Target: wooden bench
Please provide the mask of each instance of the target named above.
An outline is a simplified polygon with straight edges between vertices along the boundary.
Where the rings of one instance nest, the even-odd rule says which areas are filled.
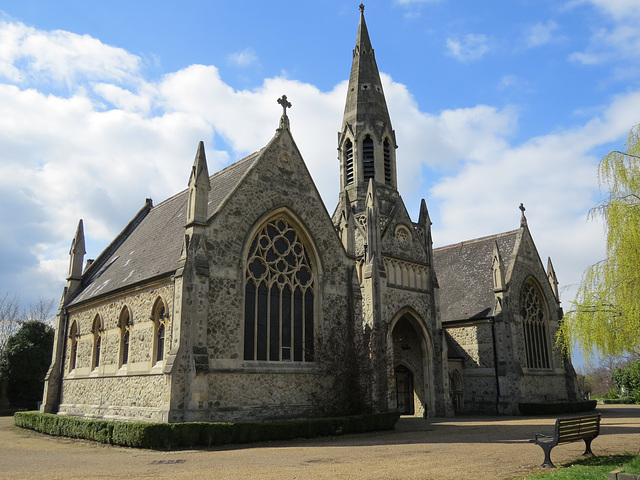
[[[541,434],[536,434],[534,439],[528,442],[538,444],[543,450],[545,455],[544,463],[540,466],[545,467],[556,468],[550,458],[550,451],[558,444],[584,440],[586,448],[583,455],[593,455],[591,448],[591,441],[599,435],[601,418],[600,414],[570,418],[557,419],[555,425],[555,431],[553,436]]]

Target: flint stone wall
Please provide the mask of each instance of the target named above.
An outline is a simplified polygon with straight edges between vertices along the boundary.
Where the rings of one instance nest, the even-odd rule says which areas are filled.
[[[168,377],[161,374],[151,375],[123,376],[115,377],[100,377],[77,379],[64,379],[63,384],[63,394],[59,410],[59,414],[99,418],[138,421],[146,421],[159,422],[167,420],[169,392]]]
[[[156,362],[154,356],[155,329],[152,317],[154,307],[159,297],[164,303],[166,312],[169,316],[165,330],[165,356],[169,349],[173,304],[173,283],[167,283],[115,299],[107,299],[104,303],[87,308],[79,308],[69,313],[68,328],[77,321],[79,335],[75,369],[69,370],[71,344],[68,331],[65,351],[64,378],[62,383],[60,413],[74,415],[127,420],[161,421],[166,418],[169,391],[168,378],[160,374],[164,362]],[[131,328],[128,363],[120,366],[121,333],[119,326],[121,311],[126,307],[130,310],[132,324]],[[93,324],[96,315],[100,316],[104,330],[101,342],[100,365],[91,370],[94,345]]]

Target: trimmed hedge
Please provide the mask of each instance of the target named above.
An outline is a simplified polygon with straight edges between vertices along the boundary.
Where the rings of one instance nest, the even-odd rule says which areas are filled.
[[[590,411],[595,409],[597,404],[597,400],[583,400],[585,401],[565,402],[539,403],[518,403],[521,416],[522,415],[549,415],[569,413],[577,413]]]
[[[357,433],[392,429],[400,416],[399,412],[391,412],[343,417],[267,422],[219,423],[196,422],[186,423],[159,423],[125,422],[89,419],[36,412],[16,412],[14,420],[17,426],[52,435],[86,439],[103,443],[139,448],[170,449],[243,443]]]

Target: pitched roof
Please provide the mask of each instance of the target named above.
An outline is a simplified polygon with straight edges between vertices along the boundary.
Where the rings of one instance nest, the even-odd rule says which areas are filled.
[[[434,267],[440,290],[440,309],[442,322],[457,320],[486,318],[492,316],[495,300],[493,288],[492,267],[493,250],[496,243],[506,265],[510,264],[509,260],[514,249],[517,236],[520,229],[438,248],[433,250]]]
[[[153,207],[149,199],[142,209],[84,273],[80,289],[69,305],[72,305],[143,282],[171,274],[176,270],[183,243],[187,213],[188,189],[187,189]],[[256,163],[263,150],[260,150],[210,176],[211,189],[209,193],[208,206],[209,217],[216,213],[226,199],[236,188],[241,180]]]

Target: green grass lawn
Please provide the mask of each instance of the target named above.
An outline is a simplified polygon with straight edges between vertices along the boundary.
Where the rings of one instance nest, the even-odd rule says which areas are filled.
[[[621,469],[627,473],[640,474],[640,456],[626,453],[618,455],[591,457],[564,464],[557,469],[553,469],[543,473],[537,473],[524,478],[527,480],[541,480],[545,479],[568,480],[602,480],[608,478],[608,473],[617,469]]]

